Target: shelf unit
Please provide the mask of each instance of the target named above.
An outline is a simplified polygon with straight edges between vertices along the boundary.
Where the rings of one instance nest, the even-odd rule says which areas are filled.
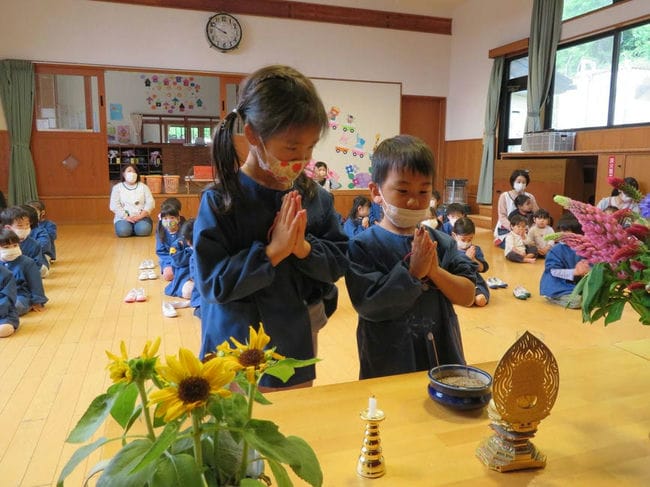
[[[120,169],[122,164],[130,162],[136,165],[141,175],[163,175],[163,150],[161,145],[109,145],[107,159],[108,159],[109,177],[111,181],[120,181]]]

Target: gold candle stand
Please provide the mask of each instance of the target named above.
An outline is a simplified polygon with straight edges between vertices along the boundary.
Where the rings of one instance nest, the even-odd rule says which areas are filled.
[[[357,467],[357,474],[366,478],[377,478],[385,475],[385,462],[382,454],[381,443],[379,432],[379,423],[385,419],[383,411],[377,409],[374,415],[370,416],[367,408],[360,413],[360,418],[366,422],[363,444],[358,460]]]

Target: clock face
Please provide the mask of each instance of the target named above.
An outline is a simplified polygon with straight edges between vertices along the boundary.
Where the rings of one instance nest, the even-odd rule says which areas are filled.
[[[212,16],[208,21],[206,27],[206,32],[209,43],[214,47],[224,52],[235,49],[240,43],[242,36],[242,31],[241,26],[237,19],[231,15],[226,13],[219,13]]]

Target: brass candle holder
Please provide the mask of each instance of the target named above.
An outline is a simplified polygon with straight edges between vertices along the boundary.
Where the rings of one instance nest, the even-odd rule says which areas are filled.
[[[379,432],[379,423],[385,419],[383,411],[378,409],[371,415],[369,409],[365,409],[360,414],[361,419],[366,421],[366,425],[363,443],[357,465],[357,474],[366,478],[377,478],[385,475],[385,462],[382,453],[381,442]]]
[[[546,456],[530,441],[534,436],[540,421],[549,415],[557,397],[559,386],[559,369],[554,356],[545,344],[527,331],[521,338],[514,343],[501,359],[494,373],[492,390],[494,395],[488,407],[488,415],[491,421],[491,428],[495,434],[482,442],[476,450],[476,454],[489,468],[501,472],[534,468],[543,468],[546,464]]]

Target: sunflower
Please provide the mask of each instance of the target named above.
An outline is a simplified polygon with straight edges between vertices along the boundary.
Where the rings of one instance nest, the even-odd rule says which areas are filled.
[[[150,402],[159,406],[156,412],[157,416],[164,416],[164,422],[171,422],[186,413],[205,405],[212,395],[216,394],[223,397],[228,397],[232,393],[223,387],[231,382],[234,377],[234,372],[226,367],[225,362],[221,359],[214,359],[202,364],[195,355],[187,349],[181,348],[177,356],[167,356],[167,366],[159,366],[158,371],[169,386],[150,394]]]
[[[111,380],[115,383],[124,382],[132,382],[133,378],[132,377],[131,369],[128,362],[128,357],[125,342],[121,341],[120,345],[121,355],[120,357],[107,350],[105,351],[108,357],[112,361],[106,366],[109,371]]]
[[[256,372],[263,372],[268,366],[270,360],[281,360],[286,357],[276,353],[274,348],[266,351],[264,349],[270,341],[270,337],[266,334],[262,323],[260,323],[258,333],[251,325],[249,328],[249,337],[248,344],[244,345],[231,336],[230,340],[235,344],[235,348],[231,348],[226,340],[216,349],[224,355],[224,359],[234,371],[244,370],[249,383],[254,383],[256,380]]]

